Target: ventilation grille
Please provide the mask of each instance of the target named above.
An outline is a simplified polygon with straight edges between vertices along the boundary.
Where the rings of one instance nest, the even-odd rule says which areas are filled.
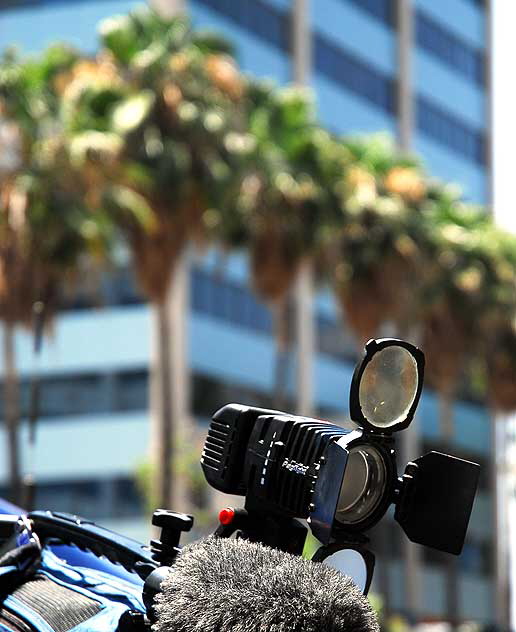
[[[220,475],[223,476],[225,465],[226,456],[224,453],[230,443],[229,439],[230,435],[230,430],[229,425],[212,420],[205,443],[202,455],[202,462],[207,466],[218,470]]]
[[[40,575],[22,585],[13,592],[12,596],[22,603],[30,610],[37,614],[56,632],[66,632],[97,614],[101,609],[100,604],[96,601],[54,582],[46,577]]]

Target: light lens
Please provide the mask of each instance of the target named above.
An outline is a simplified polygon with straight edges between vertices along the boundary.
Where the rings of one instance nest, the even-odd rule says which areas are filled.
[[[388,428],[404,421],[417,395],[419,377],[416,360],[408,350],[398,345],[391,345],[375,353],[362,374],[359,389],[359,399],[362,412],[367,421],[379,429]]]
[[[339,497],[335,519],[342,525],[355,524],[364,520],[375,510],[382,498],[386,487],[386,469],[384,460],[378,450],[371,445],[351,447],[349,454]]]

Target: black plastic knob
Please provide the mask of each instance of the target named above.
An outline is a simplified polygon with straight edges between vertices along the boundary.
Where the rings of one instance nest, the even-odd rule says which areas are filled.
[[[168,565],[172,564],[179,550],[178,546],[181,534],[191,530],[194,521],[193,516],[163,509],[159,509],[154,512],[152,520],[153,525],[161,528],[160,540],[151,540],[151,549],[155,560],[162,565]]]
[[[152,524],[163,529],[169,529],[180,532],[187,532],[191,530],[194,520],[193,516],[164,509],[158,509],[154,511],[152,519]]]

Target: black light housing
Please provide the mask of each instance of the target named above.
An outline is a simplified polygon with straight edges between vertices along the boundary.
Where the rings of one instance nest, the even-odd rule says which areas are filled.
[[[399,478],[396,458],[395,433],[408,427],[413,419],[422,392],[424,372],[424,355],[417,347],[405,341],[386,338],[367,342],[363,361],[355,368],[350,391],[350,411],[352,420],[360,426],[354,430],[345,429],[329,422],[236,404],[227,405],[215,413],[204,448],[201,462],[207,481],[215,488],[226,493],[245,496],[245,507],[237,510],[231,524],[221,523],[216,535],[227,537],[238,531],[245,537],[296,554],[301,554],[308,526],[323,546],[317,557],[340,561],[347,556],[360,561],[369,557],[357,555],[365,550],[366,532],[381,519],[391,503],[396,505],[395,517],[411,541],[458,555],[462,548],[478,481],[478,465],[450,456],[433,452],[408,463],[404,475]],[[341,556],[333,557],[339,549],[343,551]]]
[[[400,490],[400,497],[396,505],[395,518],[411,541],[456,555],[461,553],[478,483],[480,469],[477,464],[452,456],[436,452],[430,452],[407,465]]]

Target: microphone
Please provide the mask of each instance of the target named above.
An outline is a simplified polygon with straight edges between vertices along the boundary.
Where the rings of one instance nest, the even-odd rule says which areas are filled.
[[[380,632],[376,615],[370,604],[350,578],[330,567],[246,540],[210,537],[187,546],[182,550],[161,586],[155,601],[156,622],[152,632],[320,632]]]

